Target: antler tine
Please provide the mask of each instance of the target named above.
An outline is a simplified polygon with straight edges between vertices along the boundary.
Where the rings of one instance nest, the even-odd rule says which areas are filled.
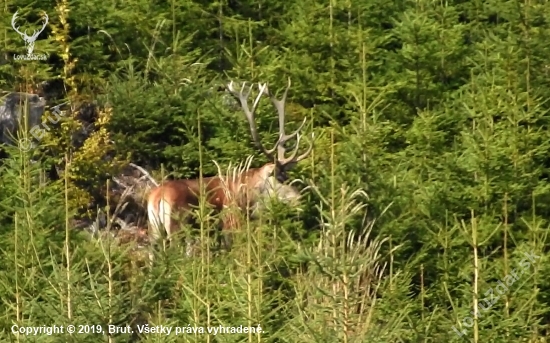
[[[297,139],[296,146],[293,152],[289,158],[285,161],[285,164],[292,163],[296,163],[306,158],[311,152],[313,148],[313,142],[309,143],[309,148],[302,154],[296,158],[296,154],[297,154],[299,148],[299,144],[301,136],[297,133]],[[314,135],[312,132],[312,140],[314,139]]]
[[[284,157],[284,154],[286,151],[283,146],[281,156],[279,156],[279,163],[284,166],[293,163],[297,163],[306,158],[311,152],[313,148],[313,142],[310,143],[308,149],[304,153],[297,157],[296,156],[298,152],[300,145],[301,136],[299,133],[300,129],[299,129],[289,136],[296,136],[296,143],[294,146],[292,154],[287,158]],[[307,118],[305,118],[300,128],[304,125],[307,120]],[[314,135],[312,132],[312,140],[314,140]]]
[[[43,26],[37,33],[35,29],[33,32],[32,37],[36,38],[45,28],[48,22],[49,18],[47,14],[45,12],[43,18]]]
[[[279,137],[277,141],[275,146],[277,150],[277,159],[278,163],[284,165],[284,155],[286,151],[284,145],[290,138],[285,133],[285,107],[286,99],[290,85],[290,79],[288,79],[288,85],[285,90],[281,99],[276,99],[274,95],[266,88],[266,93],[269,97],[278,114],[279,126]]]
[[[18,10],[17,10],[12,17],[12,21],[11,22],[12,26],[16,32],[20,34],[21,35],[26,35],[26,33],[22,33],[19,29],[20,26],[16,26],[16,21],[18,17],[17,14],[18,14]]]
[[[267,84],[258,84],[259,89],[259,93],[254,101],[251,110],[248,106],[248,98],[254,85],[251,85],[247,92],[245,93],[246,82],[244,82],[241,88],[240,92],[235,91],[232,80],[227,87],[228,91],[240,102],[242,109],[249,124],[250,129],[253,140],[255,144],[270,160],[274,160],[274,153],[277,147],[277,144],[273,149],[267,150],[262,144],[259,136],[255,121],[255,112],[258,106],[260,101],[263,94],[267,92]]]
[[[297,158],[296,157],[299,148],[300,138],[301,138],[300,133],[307,121],[306,117],[298,128],[298,129],[290,134],[285,134],[285,105],[288,92],[291,86],[291,81],[289,77],[287,86],[281,99],[276,99],[275,96],[268,91],[266,92],[269,96],[273,104],[277,111],[279,120],[279,138],[276,144],[277,150],[277,159],[279,164],[283,166],[287,165],[291,163],[296,163],[302,160],[310,154],[314,145],[311,144],[307,151]],[[286,149],[284,146],[286,142],[296,137],[296,144],[293,153],[287,158],[285,158]]]

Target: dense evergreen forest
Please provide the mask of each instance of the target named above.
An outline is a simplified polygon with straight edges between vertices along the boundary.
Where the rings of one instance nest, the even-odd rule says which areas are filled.
[[[79,342],[546,342],[550,326],[550,271],[546,266],[550,212],[550,47],[550,2],[533,0],[417,0],[177,1],[40,1],[6,0],[1,11],[0,98],[12,92],[36,93],[46,101],[44,118],[59,118],[41,123],[40,134],[22,128],[17,142],[2,145],[0,168],[0,336],[2,341]],[[286,106],[287,131],[294,130],[307,118],[302,137],[303,146],[313,142],[313,153],[289,172],[290,180],[303,194],[297,207],[274,201],[256,218],[242,220],[230,251],[218,249],[218,218],[205,205],[196,210],[199,222],[181,231],[199,248],[189,257],[186,244],[171,244],[158,253],[151,267],[147,261],[147,227],[143,202],[151,186],[144,174],[156,180],[212,176],[253,156],[252,168],[269,162],[255,147],[239,103],[225,90],[228,82],[266,83],[279,98],[291,79]],[[257,126],[267,147],[277,142],[277,114],[266,97],[258,107]],[[89,325],[84,333],[26,336],[12,332],[20,327],[54,326]],[[208,334],[207,327],[261,327],[262,332]],[[144,325],[186,328],[180,335],[141,332]],[[21,59],[30,49],[21,32],[36,38],[32,53],[45,58]],[[110,324],[131,329],[125,333],[107,333]]]

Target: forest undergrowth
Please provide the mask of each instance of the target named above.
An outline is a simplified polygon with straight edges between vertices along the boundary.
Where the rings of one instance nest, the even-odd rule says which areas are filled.
[[[0,166],[0,333],[1,341],[94,342],[546,342],[549,328],[548,228],[550,215],[550,157],[548,48],[550,3],[546,1],[333,1],[175,1],[157,3],[132,0],[120,3],[63,0],[40,3],[9,0],[1,10],[0,98],[13,91],[39,94],[47,103],[43,122],[33,129],[20,123],[19,142],[3,145]],[[256,85],[265,82],[279,98],[289,79],[291,83],[286,104],[287,133],[307,119],[301,141],[315,144],[312,154],[288,172],[302,196],[296,207],[274,201],[255,219],[242,218],[230,251],[219,248],[219,217],[202,204],[196,211],[196,226],[185,228],[175,243],[156,251],[153,266],[149,265],[144,202],[152,183],[136,183],[130,204],[121,210],[123,185],[142,180],[139,167],[155,180],[208,177],[253,155],[252,168],[268,162],[253,142],[239,103],[224,90],[231,81]],[[260,138],[267,145],[277,142],[277,114],[267,99],[260,101],[256,120]],[[34,53],[47,55],[46,61],[14,58],[30,48],[12,22],[28,33],[43,26],[45,13],[49,18],[34,44]],[[52,325],[82,327],[83,333],[47,333]],[[93,235],[76,224],[95,222],[100,230]],[[12,332],[29,327],[44,328],[41,333],[25,335]],[[125,222],[132,223],[134,235],[123,236]],[[0,115],[1,138],[5,138],[6,118]],[[196,243],[191,255],[185,238]]]

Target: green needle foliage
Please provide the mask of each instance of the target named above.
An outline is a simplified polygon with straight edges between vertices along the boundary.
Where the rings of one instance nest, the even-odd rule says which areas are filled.
[[[546,342],[550,326],[550,268],[546,262],[550,211],[550,118],[549,5],[547,1],[310,0],[212,1],[42,1],[6,0],[0,8],[0,91],[44,92],[52,106],[67,100],[76,106],[65,111],[60,125],[52,125],[42,141],[25,134],[39,146],[35,149],[1,145],[4,152],[0,165],[0,341],[13,342]],[[218,219],[203,203],[196,211],[198,226],[183,228],[181,235],[193,238],[193,254],[185,254],[190,248],[180,238],[156,252],[151,266],[146,251],[121,241],[116,231],[92,237],[76,227],[73,218],[85,211],[94,214],[97,208],[86,207],[91,198],[106,195],[106,183],[128,160],[148,170],[157,178],[195,178],[212,175],[253,155],[252,168],[268,161],[256,150],[238,103],[220,87],[230,81],[269,82],[269,90],[280,95],[289,78],[292,83],[286,104],[287,134],[308,117],[301,140],[308,144],[314,132],[315,150],[289,173],[303,194],[299,206],[291,207],[274,201],[257,219],[242,221],[234,233],[232,250],[219,250]],[[46,12],[50,21],[35,43],[35,53],[49,55],[46,61],[15,60],[14,55],[26,55],[25,43],[10,22],[18,10],[17,26],[31,34]],[[257,127],[267,148],[277,141],[277,115],[266,98],[257,108]],[[93,135],[76,145],[72,136],[78,128],[79,107],[93,104]],[[14,334],[11,327],[72,326],[83,331],[78,334],[59,333],[24,336]],[[263,330],[230,333],[239,325]],[[164,325],[171,333],[152,333],[151,328]],[[52,163],[58,166],[59,178],[47,173]],[[118,205],[107,200],[106,214]]]

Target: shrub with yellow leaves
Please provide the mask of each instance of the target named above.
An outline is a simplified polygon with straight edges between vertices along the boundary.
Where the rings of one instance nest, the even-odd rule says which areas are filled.
[[[77,119],[79,111],[63,118],[58,130],[49,131],[45,138],[45,143],[52,148],[57,161],[67,165],[68,174],[66,178],[69,182],[69,200],[71,205],[80,212],[89,208],[89,204],[94,200],[92,196],[100,193],[104,196],[102,189],[110,175],[115,175],[121,168],[124,163],[114,155],[113,146],[107,127],[112,114],[112,108],[97,109],[97,120],[93,123],[86,123]]]

